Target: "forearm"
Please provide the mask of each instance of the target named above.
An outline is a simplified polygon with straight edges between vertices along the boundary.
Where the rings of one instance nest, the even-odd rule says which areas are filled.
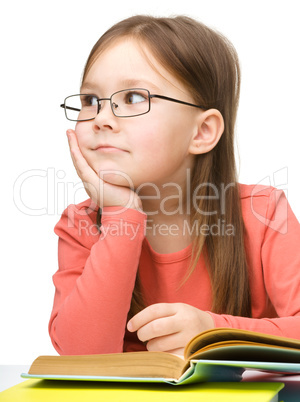
[[[272,335],[281,336],[298,339],[300,339],[300,315],[286,317],[276,318],[255,318],[239,317],[228,315],[222,315],[211,313],[209,313],[214,321],[215,327],[221,327],[242,329],[264,333]]]
[[[50,335],[54,346],[60,354],[82,354],[122,352],[124,333],[139,261],[141,246],[144,236],[143,224],[145,219],[143,215],[127,211],[126,216],[122,215],[103,219],[103,224],[101,228],[102,234],[97,242],[92,246],[84,267],[61,269],[54,275],[54,283],[56,287],[56,293],[53,310],[49,326]]]
[[[253,318],[239,317],[223,314],[221,315],[210,313],[213,319],[216,327],[224,327],[235,328],[300,339],[300,257],[299,253],[300,235],[300,229],[299,224],[290,207],[283,191],[272,188],[265,188],[258,186],[257,190],[258,197],[253,196],[252,201],[244,206],[244,216],[246,224],[246,240],[248,257],[250,286],[251,290],[252,314]],[[243,200],[246,203],[247,197]]]

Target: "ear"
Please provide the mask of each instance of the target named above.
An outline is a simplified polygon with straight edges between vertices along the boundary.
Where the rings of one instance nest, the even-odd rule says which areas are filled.
[[[222,114],[216,109],[210,109],[200,113],[197,120],[197,125],[195,129],[195,132],[191,140],[189,148],[189,152],[192,154],[201,154],[206,153],[213,149],[219,141],[224,130],[224,120]]]

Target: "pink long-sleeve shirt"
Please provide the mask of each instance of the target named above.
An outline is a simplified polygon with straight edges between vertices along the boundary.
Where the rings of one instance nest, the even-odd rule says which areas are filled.
[[[138,341],[137,337],[126,330],[127,317],[130,306],[132,294],[138,268],[143,294],[147,305],[163,302],[168,303],[182,302],[192,305],[211,314],[216,327],[230,327],[256,331],[300,339],[300,226],[289,205],[283,191],[270,187],[240,185],[242,212],[246,230],[245,235],[245,243],[248,259],[252,306],[252,318],[240,317],[210,312],[212,300],[211,284],[204,260],[201,256],[196,268],[189,279],[180,287],[189,266],[191,255],[191,246],[170,254],[159,254],[152,249],[145,235],[147,215],[136,210],[114,207],[103,208],[101,236],[96,227],[96,211],[90,208],[92,202],[88,200],[76,206],[71,204],[65,211],[54,229],[59,238],[58,257],[60,267],[53,277],[55,288],[54,303],[49,325],[49,333],[55,349],[61,354],[79,354],[112,353],[127,351],[145,350],[145,346]]]

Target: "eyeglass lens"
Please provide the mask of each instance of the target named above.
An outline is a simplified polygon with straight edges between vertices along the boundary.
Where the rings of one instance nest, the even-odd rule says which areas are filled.
[[[135,116],[147,113],[150,108],[150,98],[148,90],[142,89],[128,89],[126,90],[118,91],[111,96],[110,101],[111,107],[114,114],[119,117],[126,117]],[[72,95],[65,99],[65,109],[67,118],[74,121],[80,121],[89,120],[95,118],[100,111],[103,104],[107,99],[103,100],[99,99],[94,95],[88,94],[83,94],[79,95]]]

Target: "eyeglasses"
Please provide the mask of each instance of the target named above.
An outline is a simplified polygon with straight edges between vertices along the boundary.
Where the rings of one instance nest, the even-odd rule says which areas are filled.
[[[197,105],[161,95],[151,94],[147,89],[135,88],[118,91],[112,94],[110,98],[98,98],[97,96],[90,94],[80,94],[68,96],[65,100],[63,104],[59,105],[65,110],[66,119],[73,121],[86,121],[93,120],[101,110],[104,100],[109,100],[110,102],[111,109],[114,115],[122,118],[139,116],[147,113],[150,111],[152,98],[157,98],[181,104],[203,109],[207,109],[206,107]]]

